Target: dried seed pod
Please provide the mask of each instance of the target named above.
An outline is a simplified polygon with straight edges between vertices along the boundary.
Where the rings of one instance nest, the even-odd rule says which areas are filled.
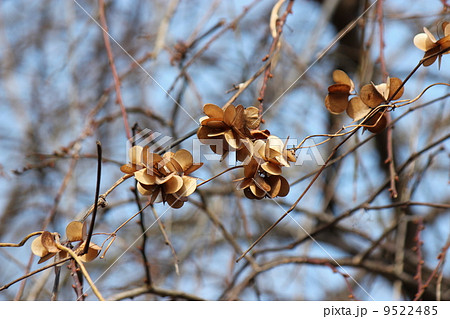
[[[349,105],[346,111],[347,115],[353,119],[355,121],[361,120],[363,118],[370,112],[371,108],[370,108],[364,103],[362,101],[360,97],[356,96],[357,97],[353,97],[349,102]]]
[[[33,254],[37,256],[42,257],[48,254],[49,253],[47,249],[44,246],[41,241],[41,235],[34,239],[31,245],[31,249]]]
[[[385,102],[385,98],[382,95],[373,84],[367,84],[362,87],[360,93],[360,97],[363,103],[372,108],[374,108]]]
[[[379,133],[386,128],[387,124],[387,120],[386,115],[385,113],[378,112],[364,123],[367,127],[368,130],[373,133]]]
[[[325,105],[330,113],[335,114],[339,114],[343,112],[347,109],[348,105],[348,98],[353,91],[354,93],[354,83],[350,78],[344,71],[340,70],[334,70],[332,74],[333,79],[336,84],[334,84],[328,87],[328,94],[325,98]]]
[[[98,255],[101,250],[101,247],[91,242],[89,245],[89,247],[87,253],[81,256],[80,255],[80,260],[84,262],[89,262],[95,259]],[[85,245],[85,243],[82,243],[78,249],[77,248],[76,252],[79,253],[83,252]]]
[[[87,235],[86,228],[87,230],[87,224],[79,221],[72,221],[67,225],[66,230],[66,235],[67,239],[71,242],[85,240]]]

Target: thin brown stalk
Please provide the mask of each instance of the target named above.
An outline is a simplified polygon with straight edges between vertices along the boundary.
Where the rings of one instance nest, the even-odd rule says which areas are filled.
[[[179,268],[179,261],[176,252],[172,243],[170,239],[165,230],[165,227],[157,213],[153,205],[151,205],[151,208],[160,230],[164,238],[165,242],[165,244],[169,246],[171,250],[174,261],[174,265],[175,271],[177,275],[180,275]]]
[[[42,231],[36,231],[38,232],[33,232],[24,237],[20,242],[16,244],[14,243],[0,243],[0,247],[20,247],[24,245],[30,238],[37,235],[40,235],[44,232]]]
[[[283,30],[287,17],[292,11],[294,0],[290,0],[287,6],[285,11],[281,17],[276,19],[275,26],[270,27],[275,27],[273,40],[268,53],[264,60],[268,59],[269,57],[274,56],[278,54],[281,48],[281,37]],[[263,111],[263,103],[268,81],[272,76],[271,70],[273,69],[272,59],[265,66],[263,82],[260,89],[258,98],[259,104],[259,117],[261,118]],[[275,5],[273,10],[278,11],[278,4],[282,4],[285,0],[281,0]],[[273,15],[278,13],[276,12],[272,12]]]
[[[92,290],[97,297],[100,301],[104,301],[104,299],[92,280],[83,263],[77,254],[69,248],[66,247],[56,242],[56,247],[61,250],[67,252],[75,261],[78,265],[81,271],[88,282]]]
[[[105,44],[105,49],[106,49],[109,62],[113,76],[116,95],[116,102],[119,106],[121,110],[123,119],[124,126],[126,133],[127,139],[131,139],[131,131],[128,122],[127,112],[123,103],[120,86],[120,79],[117,72],[114,61],[114,57],[112,51],[109,37],[108,32],[108,28],[105,13],[105,5],[104,0],[99,0],[98,2],[100,23],[102,27],[102,31],[103,37]]]
[[[71,259],[71,257],[66,257],[66,258],[56,261],[41,268],[34,271],[28,273],[16,279],[11,282],[0,287],[0,291],[4,290],[8,288],[12,285],[36,274],[50,268],[58,265],[67,261]]]

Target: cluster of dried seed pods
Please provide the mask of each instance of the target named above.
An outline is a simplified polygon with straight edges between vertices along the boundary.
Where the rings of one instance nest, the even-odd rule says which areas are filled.
[[[442,55],[445,54],[450,54],[450,22],[446,21],[442,23],[442,28],[444,36],[437,41],[434,36],[425,26],[423,29],[425,33],[420,33],[415,36],[413,40],[416,47],[425,52],[423,66],[431,66],[439,57],[439,67],[440,67]],[[443,52],[442,54],[438,54],[439,52]]]
[[[31,247],[32,253],[40,258],[38,262],[39,264],[57,255],[59,259],[67,258],[67,252],[59,248],[58,244],[63,245],[72,249],[73,244],[77,243],[74,247],[74,252],[80,255],[80,261],[87,262],[94,260],[98,255],[101,249],[99,246],[91,242],[89,244],[89,248],[86,254],[83,254],[85,248],[85,244],[87,236],[86,228],[86,224],[79,221],[71,221],[66,228],[66,240],[60,244],[60,234],[47,231],[42,232],[42,234],[33,240]]]
[[[286,149],[286,144],[276,136],[270,135],[266,140],[258,139],[253,142],[253,149],[252,156],[248,161],[244,163],[244,177],[239,179],[240,182],[238,188],[244,190],[244,194],[247,198],[254,199],[261,199],[265,197],[284,197],[289,193],[290,187],[286,179],[282,175],[282,167],[290,167],[289,162],[295,162],[295,155],[290,151]]]
[[[259,111],[256,107],[251,107],[245,108],[241,105],[236,106],[230,105],[225,108],[221,108],[214,104],[204,104],[203,111],[206,115],[200,119],[200,126],[197,132],[197,136],[202,143],[209,144],[211,149],[217,154],[221,154],[224,159],[230,151],[236,151],[238,161],[243,161],[249,154],[249,145],[251,142],[251,134],[250,130],[258,128],[260,124]]]
[[[281,175],[283,166],[290,167],[289,162],[295,162],[295,154],[286,149],[286,143],[276,136],[270,134],[269,130],[259,130],[260,120],[257,107],[245,108],[241,105],[236,106],[232,105],[222,108],[213,104],[207,104],[202,108],[206,116],[201,118],[197,136],[202,143],[208,144],[215,153],[222,155],[222,160],[231,151],[235,151],[237,160],[243,162],[244,170],[244,177],[237,179],[239,183],[238,188],[243,190],[246,197],[252,199],[260,199],[267,197],[286,196],[289,191],[289,182]]]
[[[356,94],[353,82],[345,72],[341,70],[335,70],[333,73],[333,79],[335,83],[328,88],[328,94],[325,99],[325,107],[333,114],[339,114],[346,111],[347,115],[355,121],[365,119],[362,124],[372,133],[379,133],[386,127],[387,121],[385,113],[386,109],[382,109],[376,110],[377,107],[384,104],[388,105],[390,101],[400,99],[404,91],[401,80],[397,78],[388,78],[387,82],[376,85],[372,83],[364,85],[361,89],[359,95]],[[350,95],[356,95],[349,100],[348,99]]]
[[[150,203],[161,201],[166,202],[173,208],[180,208],[187,201],[187,197],[195,191],[197,186],[197,179],[189,175],[203,165],[203,163],[193,163],[193,157],[189,151],[182,149],[175,152],[167,152],[162,155],[150,152],[148,147],[134,146],[129,151],[129,156],[131,163],[121,166],[121,172],[128,174],[133,174],[137,182],[137,189],[143,195],[149,196]]]

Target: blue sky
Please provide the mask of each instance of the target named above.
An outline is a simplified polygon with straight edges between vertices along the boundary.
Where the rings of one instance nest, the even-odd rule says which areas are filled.
[[[17,176],[10,172],[34,160],[24,142],[31,134],[29,127],[39,127],[40,152],[48,154],[68,144],[84,130],[85,118],[98,101],[101,90],[112,84],[112,78],[101,78],[96,66],[107,63],[107,56],[96,57],[93,45],[101,34],[97,25],[73,2],[50,1],[42,11],[41,4],[22,1],[3,1],[0,5],[0,33],[2,72],[0,83],[0,163],[4,177],[0,177],[0,210],[5,210],[12,184],[30,185],[36,182],[33,171]],[[296,1],[283,33],[283,41],[299,58],[304,51],[311,59],[303,62],[313,66],[302,76],[293,65],[292,57],[284,53],[268,86],[275,86],[283,92],[296,82],[282,97],[270,95],[265,105],[270,107],[265,128],[282,138],[290,137],[301,141],[306,135],[327,133],[327,115],[322,102],[331,83],[332,49],[317,63],[313,58],[330,44],[335,34],[331,26],[326,26],[317,40],[310,37],[320,23],[321,8],[311,1]],[[258,69],[266,51],[259,52],[257,39],[262,39],[266,29],[254,28],[261,16],[267,16],[273,2],[263,1],[254,7],[237,28],[212,44],[200,60],[188,69],[196,88],[187,90],[178,118],[176,133],[180,136],[197,126],[191,118],[197,119],[203,114],[198,94],[204,103],[224,104],[231,95],[224,92]],[[411,1],[406,8],[404,0],[385,1],[385,55],[390,75],[404,79],[424,54],[413,45],[412,40],[425,24],[436,35],[435,24],[445,18],[437,15],[441,7],[441,1]],[[205,298],[217,298],[217,292],[227,274],[224,265],[228,267],[233,254],[229,247],[212,252],[207,241],[222,236],[207,220],[199,218],[205,222],[204,253],[198,262],[188,260],[181,265],[183,277],[170,276],[161,286],[194,292]],[[144,106],[169,118],[173,102],[164,91],[170,87],[179,71],[170,61],[168,50],[162,50],[157,60],[143,65],[153,80],[137,67],[129,79],[122,81],[122,97],[128,107]],[[344,279],[326,267],[312,266],[299,267],[288,265],[270,271],[258,277],[262,289],[283,291],[279,299],[301,298],[315,300],[323,298],[326,291],[345,287]],[[339,209],[360,203],[371,189],[370,185],[379,185],[384,177],[369,172],[378,165],[377,154],[369,143],[358,151],[361,161],[355,183],[355,159],[351,156],[342,162],[337,187],[341,200]],[[399,162],[447,132],[432,132],[428,126],[438,118],[449,119],[449,101],[445,100],[409,115],[395,127],[396,132],[409,143],[402,143]],[[91,204],[95,180],[94,160],[86,159],[75,168],[74,178],[60,201],[61,217],[54,225],[61,233],[69,220]],[[55,172],[49,172],[42,193],[30,195],[33,199],[22,221],[9,231],[10,236],[22,228],[30,232],[38,223],[33,218],[42,219],[51,205],[70,161],[58,161]],[[211,8],[210,1],[181,1],[169,27],[166,40],[168,46],[172,46],[179,40],[186,40]],[[105,141],[104,157],[120,162],[126,161],[126,137],[120,117],[82,142],[82,153],[95,153],[95,139]],[[154,35],[164,6],[140,2],[139,18],[147,22],[139,32],[120,44],[137,59],[152,49],[152,42],[145,37]],[[440,155],[436,159],[436,169],[425,175],[414,197],[416,201],[442,201],[448,193],[448,159]],[[427,84],[449,81],[450,59],[445,55],[439,71],[436,65],[419,70],[406,86],[404,98],[414,98]],[[391,220],[392,210],[359,212],[343,224],[360,229],[370,229],[374,238],[383,231],[379,224]],[[121,40],[124,27],[132,23],[133,1],[115,1],[115,11],[108,16],[110,35]],[[443,239],[447,238],[450,219],[447,215],[429,231],[424,231],[424,239],[431,244],[425,260],[433,265]],[[222,18],[229,22],[251,1],[223,1],[200,29],[200,35]],[[261,202],[247,202],[241,204],[248,210],[255,209],[273,221],[284,213],[279,207]],[[136,211],[134,203],[111,210],[105,218],[105,225],[117,225]],[[312,188],[301,202],[301,208],[320,212],[323,195],[318,185]],[[312,227],[311,220],[299,214],[294,214],[279,225],[292,231],[292,239],[305,235],[295,222]],[[135,255],[131,254],[114,266],[117,277],[129,276],[131,282],[142,277],[139,272],[132,275]],[[374,299],[392,299],[392,287],[380,279],[368,289]],[[115,163],[105,163],[101,189],[105,190],[121,175]],[[228,207],[214,206],[228,228],[233,229],[237,213],[227,214],[228,210],[237,211],[238,203],[231,202]],[[112,41],[118,73],[128,70],[132,60]],[[247,106],[255,104],[261,82],[256,80],[237,102]],[[22,274],[6,254],[0,253],[0,265],[10,279]],[[21,43],[25,37],[39,38],[38,29],[47,19],[54,29],[28,47]],[[314,169],[314,163],[285,170],[288,179],[292,181]],[[322,248],[312,243],[286,254],[308,253],[313,256],[327,256]],[[172,267],[170,250],[154,253],[154,262],[160,267]],[[188,203],[184,209],[168,212],[162,219],[169,225],[184,213],[192,213],[193,207]],[[111,256],[118,256],[135,236],[131,230],[111,250]],[[429,90],[420,101],[425,102],[448,93],[448,87],[438,86]],[[199,173],[199,177],[207,178],[227,166],[210,162]],[[131,198],[127,188],[133,184],[129,181],[110,197],[115,202]],[[119,111],[112,96],[96,119]],[[294,185],[286,201],[293,202],[306,187],[307,181]],[[111,276],[106,276],[99,284],[105,290],[121,284]],[[29,254],[25,249],[7,252],[26,264]],[[259,248],[280,245],[275,236],[268,235]],[[228,183],[238,176],[237,171],[217,179],[217,185]],[[378,41],[376,36],[370,51],[373,61],[379,57]],[[177,249],[183,252],[183,243],[192,234],[188,232],[185,238],[173,239]],[[343,252],[324,244],[324,249],[336,259]],[[95,16],[95,6],[86,1],[78,1],[86,10]],[[373,204],[382,205],[389,202],[387,193],[382,193]],[[192,279],[203,265],[207,275],[199,281]],[[20,61],[14,71],[7,68],[9,59]],[[243,293],[242,299],[256,299],[254,292],[248,290]],[[141,120],[140,115],[130,114],[130,123]],[[319,146],[319,150],[326,160],[327,146]],[[189,149],[193,143],[190,139],[180,145]],[[313,39],[316,44],[313,53],[307,50]],[[18,241],[19,238],[0,237],[1,241]],[[369,300],[368,296],[358,290],[358,298]],[[199,42],[194,51],[205,44],[210,37]],[[162,214],[168,207],[159,205],[156,209]],[[393,113],[394,119],[404,111],[400,108]],[[418,165],[425,165],[425,157],[417,161]],[[349,124],[349,118],[341,117],[343,124]],[[160,249],[160,241],[149,245]],[[243,250],[250,242],[240,242]],[[262,292],[262,300],[271,294]],[[450,275],[450,268],[446,265],[445,273]],[[352,274],[357,274],[352,269],[344,268]],[[171,135],[167,127],[162,133]],[[171,95],[176,96],[179,84]],[[357,87],[364,84],[355,79]],[[311,287],[304,291],[297,287]],[[254,225],[253,232],[260,228]]]

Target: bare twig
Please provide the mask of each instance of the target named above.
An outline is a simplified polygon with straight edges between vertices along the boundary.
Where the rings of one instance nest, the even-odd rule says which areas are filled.
[[[36,231],[38,232],[33,232],[24,237],[20,242],[16,244],[14,243],[0,243],[0,247],[20,247],[24,245],[30,238],[37,235],[40,235],[44,232],[42,231]]]
[[[28,273],[16,279],[11,282],[0,287],[0,291],[4,290],[8,288],[12,285],[36,274],[42,271],[55,266],[63,263],[71,259],[71,257],[70,256],[54,262],[34,271]]]
[[[75,261],[78,265],[81,271],[88,282],[92,290],[97,297],[100,301],[104,301],[104,299],[101,294],[98,290],[91,278],[79,256],[73,251],[71,249],[64,246],[56,242],[56,247],[61,250],[67,252]]]
[[[102,149],[101,144],[98,140],[97,143],[97,151],[98,155],[97,170],[97,174],[96,187],[95,194],[94,205],[91,222],[90,225],[85,243],[84,251],[80,254],[83,255],[87,253],[89,249],[90,242],[94,228],[97,210],[98,208],[98,201],[100,189],[101,176],[102,154]]]
[[[283,27],[286,21],[288,14],[292,13],[292,8],[295,0],[290,0],[283,15],[279,18],[275,18],[274,25],[271,25],[272,31],[273,40],[268,53],[264,60],[266,60],[278,54],[281,47],[281,35],[283,31]],[[272,76],[273,63],[271,59],[265,66],[263,82],[261,86],[258,99],[259,103],[259,117],[261,118],[263,111],[263,102],[268,81]],[[285,0],[279,0],[275,5],[272,11],[272,15],[274,18],[277,16],[279,7],[283,4]]]
[[[169,246],[171,250],[174,261],[174,265],[176,274],[179,275],[179,261],[176,252],[170,239],[165,230],[165,227],[158,215],[153,205],[151,205],[151,208],[154,216],[157,222],[165,241],[165,244]]]
[[[146,253],[147,236],[145,226],[144,218],[144,214],[141,213],[140,216],[139,225],[141,229],[142,235],[142,243],[140,247],[138,247],[142,257],[145,276],[145,283],[150,286],[152,285],[151,266]],[[142,207],[141,203],[137,189],[137,180],[135,180],[134,186],[132,190],[136,204],[139,210],[142,211]],[[138,128],[137,122],[132,128],[133,136],[135,136]],[[135,140],[132,141],[132,146],[135,146]]]
[[[255,246],[274,228],[293,210],[308,191],[323,171],[327,166],[326,164],[331,160],[341,145],[342,146],[356,131],[354,132],[350,134],[339,144],[335,147],[329,156],[324,165],[320,168],[311,181],[302,193],[297,199],[291,207],[274,223],[246,250],[235,262],[238,262]]]
[[[178,299],[194,301],[203,301],[204,299],[194,295],[185,292],[165,289],[156,287],[150,287],[146,285],[137,288],[129,289],[131,290],[121,292],[115,295],[109,297],[108,300],[113,301],[117,301],[125,299],[132,298],[142,295],[147,294],[152,294],[157,295],[163,297],[169,297],[174,299]]]
[[[106,20],[105,11],[105,7],[104,0],[98,0],[99,13],[99,17],[102,28],[102,32],[109,62],[113,76],[116,95],[116,103],[119,104],[122,113],[123,121],[126,133],[127,138],[131,140],[131,131],[129,126],[128,121],[127,115],[125,107],[123,103],[120,86],[120,80],[115,66],[113,53],[112,52],[110,41],[108,33],[108,28]]]

